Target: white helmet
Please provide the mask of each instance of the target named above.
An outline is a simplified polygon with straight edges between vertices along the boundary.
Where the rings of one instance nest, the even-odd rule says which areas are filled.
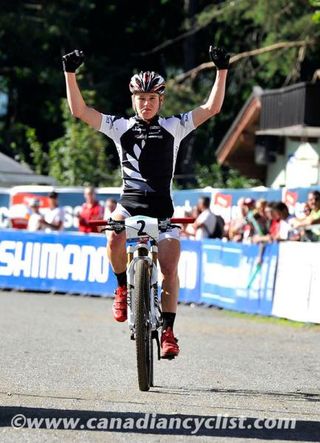
[[[130,91],[132,94],[137,93],[156,93],[160,95],[163,95],[165,91],[165,81],[163,77],[153,71],[148,71],[144,72],[142,71],[138,74],[133,75],[130,81],[129,86]]]

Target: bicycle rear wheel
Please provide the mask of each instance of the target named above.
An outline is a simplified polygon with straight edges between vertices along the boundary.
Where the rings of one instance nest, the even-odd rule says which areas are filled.
[[[136,352],[139,390],[144,391],[148,391],[153,384],[153,363],[152,340],[151,327],[149,319],[150,307],[150,278],[149,265],[147,261],[143,259],[141,259],[136,262],[134,282],[134,311],[136,340]]]

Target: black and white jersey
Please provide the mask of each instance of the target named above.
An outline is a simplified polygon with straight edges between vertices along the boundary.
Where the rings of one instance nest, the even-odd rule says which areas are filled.
[[[192,118],[192,111],[167,118],[156,116],[148,123],[136,116],[128,118],[102,114],[102,119],[100,131],[112,139],[116,146],[120,160],[123,182],[123,197],[130,195],[142,195],[152,197],[153,202],[157,199],[171,199],[171,187],[179,148],[183,139],[195,129]]]

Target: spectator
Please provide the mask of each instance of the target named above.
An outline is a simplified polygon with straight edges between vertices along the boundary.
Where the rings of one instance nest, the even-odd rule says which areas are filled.
[[[301,219],[295,219],[294,223],[294,227],[300,227],[307,226],[313,224],[319,224],[320,222],[320,192],[318,191],[313,191],[308,194],[308,199],[306,204],[311,210],[309,215],[307,215]]]
[[[40,231],[43,230],[43,226],[42,222],[43,220],[43,216],[41,215],[39,210],[40,206],[40,201],[35,198],[30,201],[29,206],[31,210],[31,214],[28,220],[27,230],[32,232],[36,231]]]
[[[253,243],[260,243],[271,242],[272,240],[270,233],[271,225],[275,225],[274,218],[274,207],[276,204],[276,202],[267,202],[264,209],[265,217],[266,221],[265,232],[261,234],[254,234],[254,235],[252,239]],[[275,229],[274,226],[273,229]]]
[[[307,227],[311,225],[315,225],[320,224],[320,191],[313,191],[308,194],[308,198],[307,203],[311,210],[310,214],[305,216],[301,219],[297,219],[293,220],[292,225],[295,228],[300,228]],[[312,241],[320,241],[320,229],[316,228],[306,229],[303,235],[305,240]]]
[[[288,240],[290,231],[291,231],[291,227],[289,221],[290,217],[288,208],[286,204],[282,202],[277,202],[274,206],[274,219],[278,222],[274,225],[275,227],[274,231],[271,235],[272,240]]]
[[[314,191],[309,193],[308,198],[308,203],[311,209],[310,218],[311,224],[319,224],[320,222],[320,192],[318,191]]]
[[[265,211],[267,206],[267,201],[264,199],[258,199],[256,202],[255,207],[253,213],[252,226],[253,224],[254,235],[264,235],[268,233],[268,219],[267,219]]]
[[[187,239],[193,240],[195,239],[196,231],[194,227],[194,224],[188,223],[190,224],[182,224],[181,226],[180,233],[180,237],[185,238],[189,238]],[[184,213],[184,217],[191,217],[195,219],[200,215],[200,210],[199,212],[198,206],[194,206],[191,211],[185,211]]]
[[[277,203],[272,201],[271,202],[267,202],[265,209],[266,223],[266,228],[268,234],[270,229],[270,228],[273,218],[273,213],[274,205]]]
[[[286,204],[280,201],[278,202],[271,202],[267,204],[265,210],[266,216],[269,221],[267,223],[269,226],[268,232],[263,235],[256,235],[252,238],[254,243],[288,240],[290,235],[291,227],[289,220],[290,217],[288,208]]]
[[[41,221],[42,228],[46,231],[44,232],[48,232],[63,231],[64,210],[58,206],[58,195],[54,190],[48,194],[49,200],[49,207]]]
[[[107,220],[111,215],[116,208],[117,206],[117,201],[113,198],[108,198],[105,203],[104,215],[104,219]]]
[[[240,242],[242,241],[247,242],[249,238],[253,236],[253,226],[249,219],[253,216],[253,212],[255,205],[255,200],[248,198],[241,198],[238,202],[238,207],[240,212],[239,216],[235,219],[231,220],[228,233],[229,240],[236,242]]]
[[[215,237],[215,232],[217,227],[218,221],[217,216],[211,212],[210,207],[210,197],[200,197],[198,201],[198,205],[197,206],[200,213],[196,219],[193,225],[195,232],[195,239],[200,240],[206,238],[212,238],[216,237],[222,238],[223,230],[223,226],[221,231],[221,235],[216,235]]]
[[[307,201],[304,205],[303,210],[304,216],[306,217],[310,215],[311,213],[311,208],[309,204],[308,203]]]
[[[79,220],[79,231],[85,233],[94,233],[99,232],[99,228],[89,224],[89,220],[95,220],[102,219],[103,215],[103,208],[100,204],[96,199],[95,191],[93,187],[89,186],[84,189],[84,194],[85,202],[82,206],[81,210],[78,216]]]
[[[9,222],[9,226],[14,229],[27,229],[28,221],[28,220],[30,216],[30,209],[27,205],[23,203],[18,203],[20,204],[14,204],[10,206],[8,213]]]

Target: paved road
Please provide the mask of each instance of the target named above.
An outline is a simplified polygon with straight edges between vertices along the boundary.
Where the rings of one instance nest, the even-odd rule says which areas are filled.
[[[136,378],[134,343],[128,339],[127,324],[114,324],[111,315],[111,299],[59,295],[0,292],[0,442],[30,442],[125,441],[129,439],[134,442],[183,441],[249,442],[254,441],[320,441],[320,403],[319,326],[294,326],[290,324],[236,315],[218,310],[200,307],[180,306],[176,329],[182,351],[177,360],[156,362],[155,387],[148,393],[138,392]],[[17,413],[29,418],[81,418],[76,430],[11,428],[10,421]],[[256,429],[255,419],[268,418],[267,428],[275,425],[271,419],[297,419],[296,430]],[[199,431],[195,434],[195,426],[212,416],[216,421],[204,421]],[[91,426],[101,425],[101,430],[87,430],[88,419]],[[140,419],[140,428],[145,425],[148,429],[130,429]],[[117,429],[121,419],[128,428]],[[114,432],[107,429],[113,419]],[[172,429],[162,429],[171,422]],[[221,429],[206,429],[211,425]],[[16,419],[19,426],[24,418]],[[180,422],[184,428],[177,429]]]

